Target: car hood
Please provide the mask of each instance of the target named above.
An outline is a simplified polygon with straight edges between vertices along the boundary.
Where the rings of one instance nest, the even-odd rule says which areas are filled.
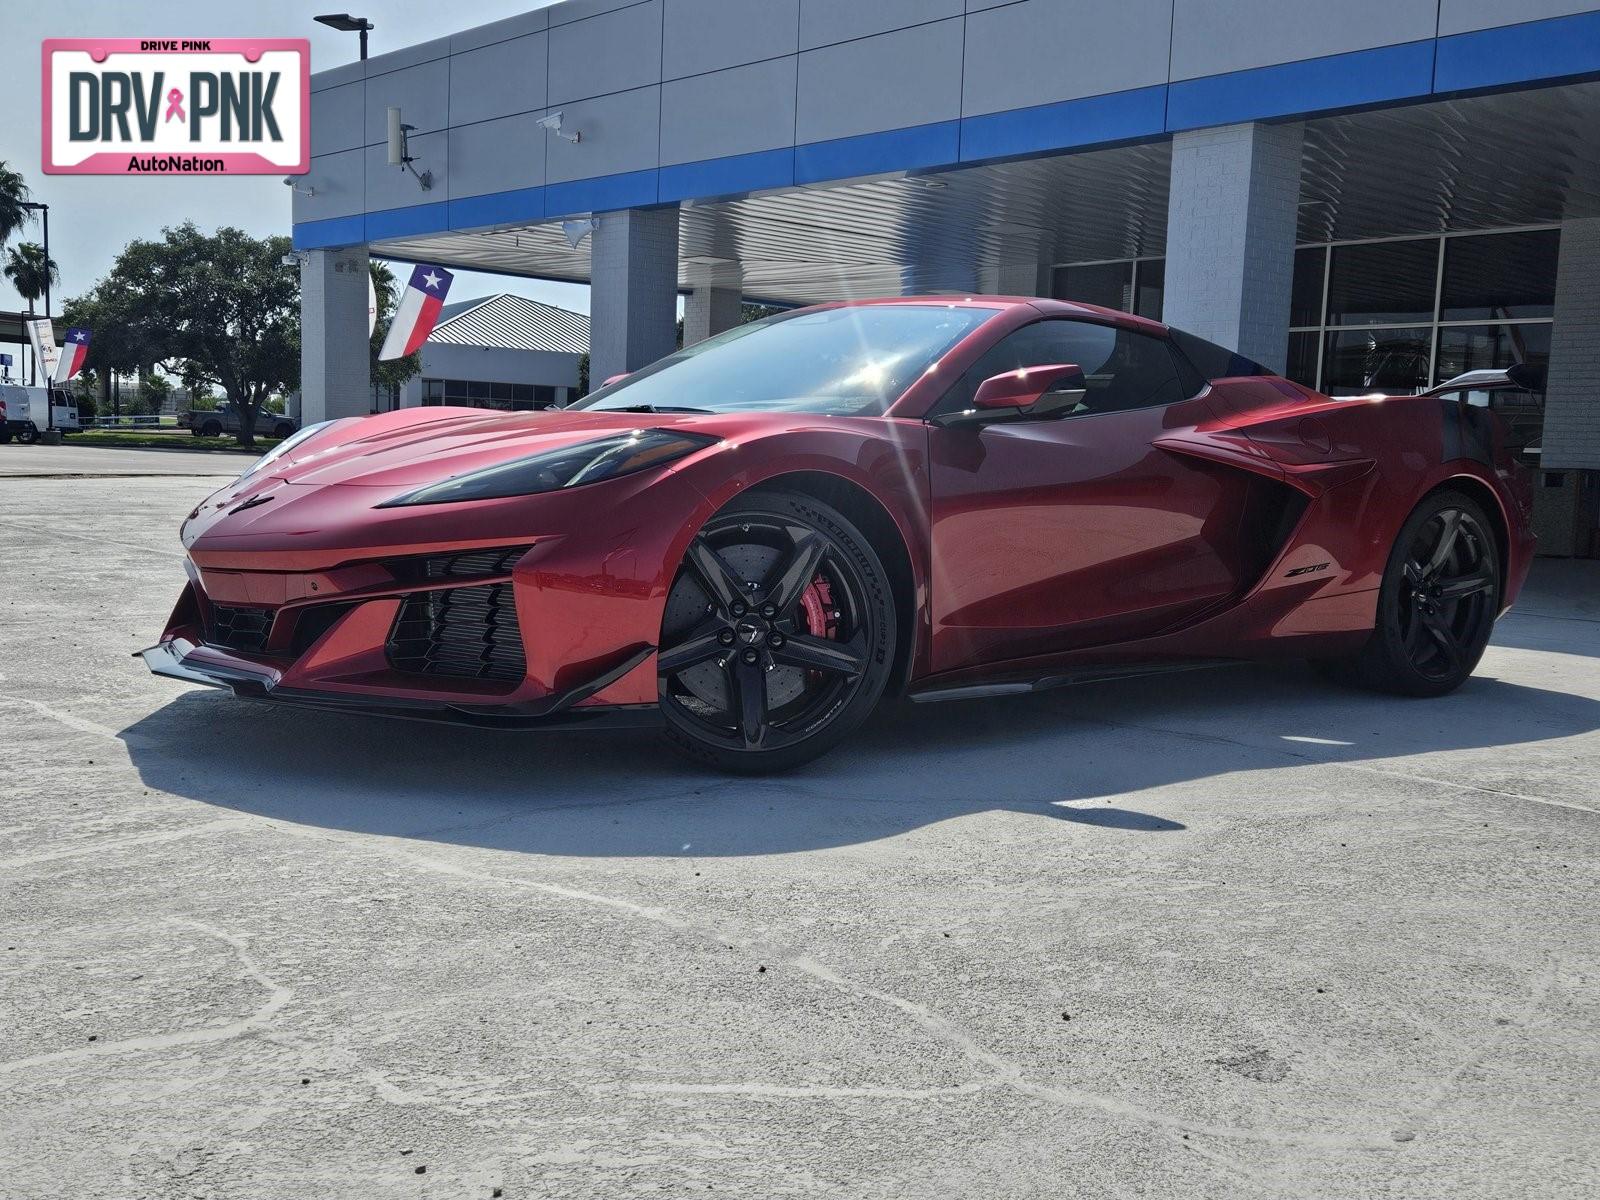
[[[679,414],[651,414],[557,410],[506,413],[471,409],[435,408],[384,414],[337,424],[258,471],[262,481],[309,487],[347,485],[402,490],[619,432],[682,426],[696,428],[715,436],[736,423],[729,418]],[[254,491],[257,475],[242,481]]]

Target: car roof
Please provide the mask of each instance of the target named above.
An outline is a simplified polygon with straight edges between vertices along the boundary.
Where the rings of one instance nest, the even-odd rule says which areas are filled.
[[[864,298],[809,306],[818,310],[836,308],[886,305],[990,308],[1000,310],[1030,306],[1045,316],[1071,317],[1116,325],[1153,334],[1164,335],[1169,328],[1162,323],[1125,312],[1087,303],[1027,296],[984,294],[948,293],[950,294]]]

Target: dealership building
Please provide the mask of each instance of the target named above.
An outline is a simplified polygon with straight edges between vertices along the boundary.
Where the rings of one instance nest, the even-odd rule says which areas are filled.
[[[312,167],[294,199],[294,239],[303,267],[305,419],[367,411],[367,255],[591,284],[591,379],[637,369],[673,349],[679,295],[689,342],[738,322],[740,298],[796,305],[870,295],[974,292],[1056,296],[1129,309],[1192,330],[1335,395],[1415,391],[1471,368],[1527,363],[1546,375],[1542,410],[1519,424],[1528,459],[1539,466],[1538,521],[1545,552],[1600,555],[1600,3],[1535,0],[1016,0],[572,0],[313,76]],[[388,161],[389,108],[408,126],[406,165]]]

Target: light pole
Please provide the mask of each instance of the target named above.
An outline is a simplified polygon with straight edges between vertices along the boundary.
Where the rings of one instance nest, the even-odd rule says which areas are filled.
[[[54,331],[51,307],[51,264],[49,242],[49,223],[48,219],[49,207],[47,203],[32,201],[22,201],[21,208],[40,212],[42,216],[42,228],[44,263],[44,287],[45,317],[50,323],[52,338]],[[50,406],[47,401],[47,427],[50,425],[49,412]],[[50,383],[47,378],[46,383],[47,391]],[[35,361],[35,371],[39,364]]]
[[[357,32],[359,36],[359,58],[364,61],[368,56],[368,32],[375,28],[374,23],[363,17],[354,17],[347,13],[317,15],[314,20],[331,28],[344,32]]]

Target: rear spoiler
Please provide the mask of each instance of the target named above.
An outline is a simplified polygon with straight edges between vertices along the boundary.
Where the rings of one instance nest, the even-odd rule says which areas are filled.
[[[1484,369],[1465,372],[1419,395],[1431,397],[1466,391],[1485,391],[1508,390],[1539,391],[1543,385],[1542,372],[1526,364],[1517,364],[1504,369]]]

